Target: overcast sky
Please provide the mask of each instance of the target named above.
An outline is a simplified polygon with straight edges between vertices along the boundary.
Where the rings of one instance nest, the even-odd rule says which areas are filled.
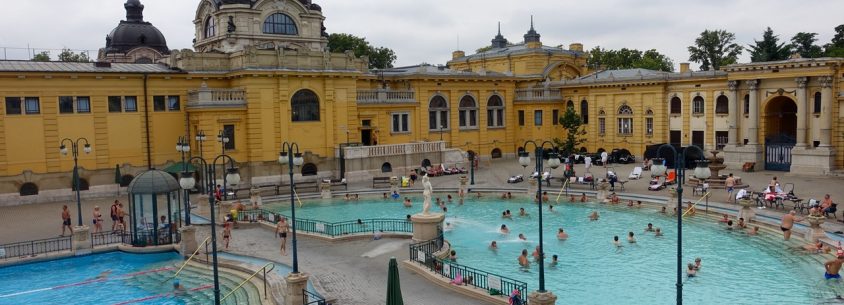
[[[471,53],[476,49],[490,44],[500,20],[503,34],[510,42],[520,42],[528,29],[531,14],[535,16],[535,26],[544,44],[552,46],[581,42],[587,50],[597,45],[607,48],[656,49],[674,59],[675,65],[688,59],[687,48],[704,29],[725,29],[736,34],[738,42],[744,46],[760,38],[765,27],[769,26],[785,41],[798,32],[819,32],[819,44],[827,43],[833,35],[834,27],[844,22],[840,17],[844,7],[843,0],[714,0],[696,1],[674,0],[596,0],[584,1],[562,0],[450,0],[318,0],[327,19],[326,26],[330,33],[343,32],[365,37],[374,45],[392,48],[398,56],[397,66],[423,63],[441,64],[450,59],[452,51],[458,48]],[[9,59],[24,59],[27,51],[10,48],[22,48],[95,50],[104,46],[106,35],[125,17],[124,0],[46,0],[14,1],[6,0],[0,18],[0,45]],[[145,18],[163,32],[171,49],[190,48],[194,33],[193,21],[199,0],[143,0]],[[740,61],[745,62],[750,59],[745,51]]]

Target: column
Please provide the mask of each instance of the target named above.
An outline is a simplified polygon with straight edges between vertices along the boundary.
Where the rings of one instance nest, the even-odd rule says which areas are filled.
[[[728,145],[739,145],[738,136],[738,132],[739,116],[738,105],[740,102],[738,99],[737,91],[738,81],[728,81],[729,95],[728,94],[729,101],[729,115],[730,119],[728,137]]]
[[[747,83],[749,91],[749,108],[748,129],[748,133],[747,137],[749,145],[758,145],[758,128],[759,120],[758,97],[758,88],[759,80],[749,80],[745,83]]]
[[[824,76],[819,79],[822,86],[821,97],[820,131],[820,143],[819,147],[831,147],[831,115],[832,111],[831,107],[832,93],[832,77],[828,76]]]
[[[808,77],[798,77],[794,79],[797,84],[797,122],[796,147],[806,147],[807,145],[806,137],[807,125],[807,117],[806,117],[808,108],[806,90],[806,86],[808,81]]]

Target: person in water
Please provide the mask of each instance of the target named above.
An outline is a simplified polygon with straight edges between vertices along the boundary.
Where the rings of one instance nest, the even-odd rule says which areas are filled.
[[[701,265],[702,259],[700,257],[696,257],[694,261],[694,268],[696,271],[700,270],[702,266]]]
[[[839,249],[836,254],[836,258],[832,260],[828,261],[824,264],[825,272],[824,276],[826,280],[833,279],[841,279],[839,272],[844,261],[844,250]]]
[[[492,250],[497,250],[498,248],[497,242],[496,241],[492,241],[489,247]]]
[[[552,259],[549,263],[549,267],[556,267],[558,263],[558,255],[554,254],[553,256],[552,254]]]
[[[500,233],[505,234],[507,234],[511,231],[507,228],[506,224],[502,224],[500,228]]]
[[[627,238],[629,243],[636,243],[636,240],[634,236],[634,234],[632,231],[628,233],[628,237]]]
[[[527,256],[527,250],[525,249],[523,249],[520,256],[518,258],[519,265],[524,268],[528,268],[530,264],[528,259]]]
[[[620,249],[620,248],[624,246],[620,243],[619,238],[616,234],[613,239],[613,245]]]
[[[519,216],[524,217],[529,215],[525,210],[524,208],[520,208],[519,215]]]
[[[646,228],[645,231],[646,232],[654,232],[654,228],[652,223],[648,223]]]
[[[698,271],[694,268],[694,264],[693,263],[689,263],[687,267],[688,267],[687,272],[687,276],[690,277],[695,277],[697,272]]]
[[[663,236],[663,234],[660,228],[657,227],[655,230],[655,237],[659,237]]]
[[[597,211],[592,211],[590,215],[589,216],[590,221],[597,221],[599,219],[599,215]]]
[[[568,234],[565,232],[564,232],[563,228],[559,228],[558,231],[557,236],[558,240],[565,240],[568,238]]]
[[[527,240],[523,233],[519,233],[518,238],[523,241],[527,241]]]

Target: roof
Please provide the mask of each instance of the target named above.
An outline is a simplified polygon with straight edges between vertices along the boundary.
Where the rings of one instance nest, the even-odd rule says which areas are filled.
[[[603,79],[626,78],[639,78],[664,77],[668,72],[646,69],[636,68],[634,69],[608,70],[601,71],[579,78],[582,79]]]
[[[470,71],[463,71],[450,69],[445,66],[436,66],[428,64],[422,64],[418,65],[385,69],[372,71],[372,73],[382,73],[386,76],[402,76],[419,75],[442,76],[470,76],[474,77],[485,76],[491,76],[506,77],[513,76],[504,73],[488,71],[484,72],[480,71],[476,72]]]
[[[493,48],[486,51],[462,57],[454,59],[451,61],[465,60],[469,60],[477,58],[485,58],[503,56],[521,54],[525,54],[537,52],[548,52],[568,55],[577,56],[585,56],[585,53],[577,51],[567,50],[557,47],[546,46],[544,45],[539,48],[529,48],[523,43],[501,48]]]
[[[48,62],[26,61],[6,61],[0,60],[0,72],[71,72],[94,73],[182,73],[181,70],[171,68],[162,64],[146,64],[124,63],[111,63],[109,67],[96,67],[94,63],[90,62],[86,63],[70,62]]]
[[[132,180],[128,187],[128,192],[131,194],[161,194],[173,192],[181,189],[179,183],[169,173],[158,170],[149,170],[138,175]]]
[[[636,69],[604,70],[575,79],[552,82],[551,86],[591,85],[589,84],[606,84],[645,81],[653,82],[666,81],[726,77],[727,73],[723,71],[693,71],[681,73],[677,72],[668,72],[638,68]]]

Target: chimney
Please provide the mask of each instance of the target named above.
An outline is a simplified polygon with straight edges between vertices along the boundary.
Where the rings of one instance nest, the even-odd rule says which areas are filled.
[[[457,50],[452,53],[453,59],[457,59],[460,58],[465,57],[465,52],[463,51]]]
[[[573,43],[569,45],[569,50],[572,51],[583,52],[583,44],[579,43]]]
[[[680,63],[680,73],[686,73],[690,72],[690,63],[686,63],[688,62],[684,63]]]

